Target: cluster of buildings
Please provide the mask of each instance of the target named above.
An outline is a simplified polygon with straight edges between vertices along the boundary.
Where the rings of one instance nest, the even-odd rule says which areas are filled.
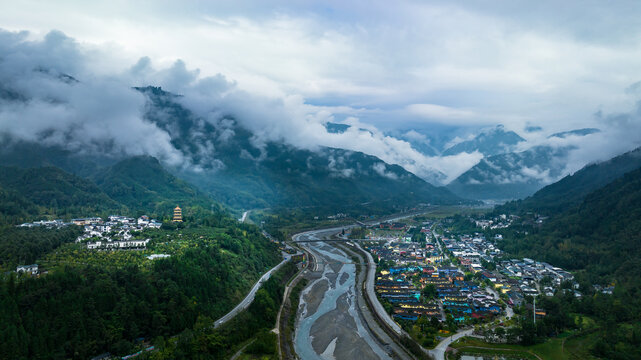
[[[519,216],[502,214],[494,218],[486,220],[486,219],[477,220],[473,220],[476,226],[481,228],[485,230],[486,229],[499,229],[506,228],[512,225],[512,223],[516,218],[517,220]]]
[[[391,261],[395,264],[399,265],[414,264],[425,265],[439,263],[443,260],[443,255],[435,248],[434,244],[429,243],[423,244],[413,242],[397,241],[395,242],[389,243],[371,248],[372,252],[381,259],[387,261]]]
[[[40,227],[51,228],[49,229],[55,228],[59,228],[75,224],[72,222],[64,222],[63,220],[57,219],[59,220],[42,220],[36,221],[29,223],[24,223],[16,226],[18,227],[29,228]]]
[[[137,219],[118,215],[110,215],[107,222],[100,218],[76,219],[79,223],[76,225],[84,225],[84,233],[76,239],[76,242],[86,242],[87,248],[92,250],[115,249],[141,249],[145,248],[150,239],[135,239],[131,232],[136,231],[141,231],[147,229],[157,229],[161,227],[161,223],[144,215]]]
[[[389,240],[383,245],[369,247],[369,251],[382,262],[393,267],[382,270],[377,277],[376,290],[382,299],[392,304],[395,317],[413,321],[422,316],[437,316],[442,319],[449,313],[460,323],[470,319],[491,318],[503,311],[498,299],[501,293],[509,306],[517,306],[523,304],[525,296],[535,296],[540,295],[553,296],[562,283],[571,282],[574,295],[580,297],[573,275],[562,269],[549,264],[528,259],[499,260],[503,253],[496,245],[496,241],[502,239],[500,233],[487,240],[483,234],[432,234],[429,228],[424,227],[419,230],[427,236],[427,243],[413,242],[410,234],[417,232],[412,227],[401,224],[386,223],[373,228],[368,238],[375,240]],[[509,226],[516,217],[502,215],[490,220],[473,220],[479,227],[497,229]],[[424,301],[422,291],[426,286],[433,286],[436,291],[436,301]],[[458,266],[443,266],[443,260],[453,257]],[[471,273],[475,281],[467,280],[464,273]],[[387,230],[390,236],[386,239],[384,234]],[[408,233],[399,235],[399,231]]]
[[[377,276],[376,291],[382,299],[393,305],[393,317],[408,320],[416,320],[422,316],[436,317],[444,321],[446,314],[451,314],[456,321],[460,322],[476,318],[489,318],[501,312],[497,299],[483,288],[471,281],[466,281],[464,273],[456,267],[443,265],[444,255],[437,245],[432,241],[433,235],[429,227],[424,226],[420,230],[426,237],[427,242],[413,242],[411,234],[396,236],[382,245],[372,246],[367,249],[381,262],[394,265],[388,269],[382,269]],[[369,238],[381,240],[380,229],[398,231],[402,227],[397,224],[379,225]],[[480,255],[486,249],[479,247],[479,242],[470,241],[469,247],[461,247],[464,253]],[[423,299],[422,290],[431,285],[435,290],[435,298],[429,300]],[[402,226],[413,234],[417,232],[415,228]]]
[[[487,240],[483,234],[477,233],[473,235],[468,235],[452,236],[450,235],[439,237],[447,251],[461,261],[461,265],[466,269],[474,273],[482,270],[481,260],[492,261],[497,256],[501,255],[502,251],[491,242]],[[501,235],[497,235],[496,239],[501,238]]]
[[[22,273],[29,274],[33,276],[39,275],[39,269],[38,264],[32,264],[30,265],[21,265],[17,266],[16,271],[16,273]]]
[[[482,318],[490,318],[501,312],[501,308],[496,299],[475,283],[470,281],[466,281],[464,274],[455,267],[438,265],[434,266],[426,265],[412,265],[408,266],[395,266],[388,269],[384,269],[378,274],[376,282],[376,291],[382,299],[392,304],[394,318],[416,321],[420,316],[436,317],[440,320],[445,320],[446,314],[451,314],[456,322],[463,322],[469,319]],[[435,290],[435,299],[423,299],[422,289],[431,285]]]
[[[421,290],[413,283],[413,277],[423,269],[420,266],[400,266],[384,270],[377,275],[375,286],[377,294],[383,299],[393,305],[393,317],[401,319],[416,321],[420,316],[437,317],[441,317],[439,306],[436,302],[432,301],[431,302],[421,301]]]
[[[509,303],[515,305],[520,305],[524,295],[535,296],[542,294],[549,296],[553,296],[556,290],[563,282],[573,282],[573,288],[578,285],[574,282],[574,276],[561,268],[555,267],[545,262],[538,262],[527,258],[519,259],[504,260],[497,263],[497,269],[492,274],[494,287],[501,292],[508,295]],[[574,296],[580,297],[581,293],[575,289],[573,289]]]
[[[442,242],[449,253],[458,260],[462,268],[474,274],[479,273],[481,279],[489,281],[495,290],[507,296],[507,301],[509,305],[517,306],[522,304],[525,296],[536,296],[540,294],[548,296],[553,296],[556,289],[563,283],[568,281],[573,283],[573,287],[577,287],[572,274],[562,269],[543,262],[538,262],[528,258],[505,260],[498,261],[498,257],[502,255],[502,251],[492,242],[487,240],[483,234],[476,233],[472,235],[449,235],[441,237]],[[482,266],[484,262],[496,264],[496,269],[489,270]],[[493,240],[502,240],[502,235],[496,234]],[[577,290],[573,289],[575,296],[580,297],[581,295]]]

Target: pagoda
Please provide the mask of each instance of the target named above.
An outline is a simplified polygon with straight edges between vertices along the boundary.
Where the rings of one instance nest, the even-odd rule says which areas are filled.
[[[182,211],[180,207],[178,205],[174,210],[172,222],[181,222],[183,221],[182,216]]]

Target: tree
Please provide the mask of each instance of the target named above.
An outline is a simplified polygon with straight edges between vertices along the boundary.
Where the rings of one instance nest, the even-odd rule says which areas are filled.
[[[422,290],[422,294],[425,300],[431,300],[437,297],[438,293],[436,288],[434,284],[429,284],[425,286],[426,287]]]
[[[451,314],[448,314],[446,318],[446,323],[448,330],[452,332],[456,331],[458,327],[454,318]]]

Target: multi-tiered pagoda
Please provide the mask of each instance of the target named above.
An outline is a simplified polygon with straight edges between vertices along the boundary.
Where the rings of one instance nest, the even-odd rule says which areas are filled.
[[[182,212],[181,208],[177,206],[174,210],[173,217],[173,222],[181,222],[183,221],[182,216]]]

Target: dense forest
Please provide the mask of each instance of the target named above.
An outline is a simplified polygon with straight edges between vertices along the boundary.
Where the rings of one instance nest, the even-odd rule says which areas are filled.
[[[88,180],[76,176],[54,167],[32,168],[28,169],[0,166],[0,199],[4,200],[0,206],[0,212],[1,220],[5,223],[14,223],[42,216],[61,217],[72,217],[98,213],[106,211],[117,211],[125,208],[100,190],[97,185]]]
[[[633,171],[641,167],[641,147],[631,151],[604,162],[588,165],[575,173],[567,176],[556,182],[541,189],[527,199],[513,201],[497,208],[497,212],[508,213],[524,213],[530,211],[548,215],[560,214],[572,207],[579,205],[588,194],[614,181],[628,172]]]
[[[171,339],[157,338],[154,342],[158,350],[147,354],[143,358],[156,360],[173,359],[221,359],[230,357],[236,350],[237,346],[254,337],[256,339],[244,350],[245,354],[259,355],[260,359],[278,359],[276,335],[271,332],[275,325],[277,314],[281,303],[285,285],[298,269],[293,263],[289,263],[271,277],[256,294],[255,299],[246,311],[242,312],[227,324],[215,329],[210,326],[212,319],[204,316],[199,317],[193,327],[185,330]]]
[[[117,214],[135,216],[145,214],[161,219],[170,219],[173,208],[177,205],[182,205],[185,216],[197,218],[213,211],[223,213],[223,207],[191,185],[177,178],[166,171],[154,157],[134,157],[115,164],[102,170],[93,176],[95,183],[91,180],[82,178],[55,167],[27,168],[0,166],[0,220],[0,224],[16,224],[36,219],[47,218],[52,219],[57,218],[68,219],[76,217],[99,216],[105,217],[111,214]]]
[[[223,315],[242,299],[261,274],[282,260],[276,245],[265,238],[256,226],[240,223],[219,205],[190,185],[163,170],[156,158],[140,157],[116,164],[95,175],[95,183],[54,167],[32,168],[0,167],[0,299],[0,359],[85,359],[106,352],[121,356],[137,351],[143,344],[158,343],[161,351],[154,355],[169,358],[192,358],[195,352],[182,349],[188,335],[209,331],[213,321]],[[150,229],[132,233],[133,237],[150,239],[146,249],[134,251],[93,251],[74,241],[82,232],[82,227],[71,225],[57,229],[41,227],[23,228],[14,225],[31,220],[99,216],[104,217],[113,213],[131,216],[146,214],[164,221],[161,229]],[[274,304],[281,302],[276,293],[282,288],[278,278],[266,284],[256,297],[258,303],[237,327],[245,330],[247,336],[255,333],[249,330],[265,327],[260,321],[272,321]],[[206,357],[229,348],[237,340],[208,332],[208,336],[222,336],[219,349],[198,349]],[[40,276],[12,272],[18,264],[39,264]],[[183,207],[184,223],[173,223],[169,220],[176,205]],[[148,259],[150,254],[167,254],[168,258]],[[255,344],[269,344],[268,337]],[[237,332],[232,337],[242,338]]]
[[[41,257],[64,244],[73,242],[82,232],[81,228],[76,226],[72,226],[59,229],[36,228],[32,229],[24,228],[18,228],[11,226],[0,226],[0,270],[15,270],[15,267],[20,264],[31,264]]]
[[[641,289],[639,280],[641,273],[641,264],[638,260],[641,255],[641,183],[641,168],[625,175],[612,183],[586,196],[581,204],[570,208],[564,213],[549,219],[543,226],[525,227],[523,231],[529,230],[529,235],[509,238],[500,243],[500,247],[510,253],[540,259],[570,270],[585,270],[596,282],[607,283],[615,281],[622,285],[631,284],[630,288]]]
[[[514,226],[500,231],[506,236],[497,244],[512,257],[528,257],[547,262],[574,272],[583,295],[579,300],[569,295],[552,304],[567,313],[576,313],[592,317],[596,322],[591,349],[593,355],[610,359],[635,359],[641,357],[638,349],[641,344],[641,329],[638,325],[641,321],[641,246],[641,167],[624,175],[604,186],[581,196],[576,192],[565,198],[565,202],[557,201],[548,209],[552,215],[539,225],[529,219],[537,214],[530,211],[537,197],[523,203],[521,209],[501,208],[497,211],[516,211],[524,216]],[[548,327],[542,330],[524,322],[532,339],[540,338],[549,332]],[[554,192],[570,183],[585,182],[577,178],[564,180],[552,190],[544,189],[540,193]],[[614,294],[603,295],[591,285],[614,286]],[[596,176],[597,168],[588,167],[581,176]],[[543,304],[547,309],[552,305]],[[493,236],[491,231],[485,236]]]
[[[164,169],[157,159],[149,156],[139,156],[123,160],[98,172],[91,177],[100,189],[105,192],[108,196],[131,209],[146,209],[151,213],[157,213],[168,212],[178,204],[189,204],[193,206],[198,205],[207,209],[214,205],[213,201],[207,196],[188,183],[173,176]]]
[[[105,351],[122,356],[134,350],[134,340],[138,338],[153,339],[160,336],[169,337],[194,327],[199,316],[215,319],[221,316],[242,298],[259,274],[279,262],[280,255],[273,244],[266,241],[255,227],[245,225],[241,228],[222,224],[216,227],[199,227],[191,229],[156,230],[157,247],[171,251],[171,242],[177,242],[171,258],[151,260],[130,252],[95,252],[83,251],[74,244],[65,245],[51,255],[56,260],[48,262],[46,256],[43,263],[48,265],[49,274],[36,278],[12,274],[5,276],[0,287],[0,320],[0,358],[22,359],[33,358],[87,358]],[[134,256],[122,262],[117,261],[127,254]],[[105,262],[96,257],[106,257]]]

